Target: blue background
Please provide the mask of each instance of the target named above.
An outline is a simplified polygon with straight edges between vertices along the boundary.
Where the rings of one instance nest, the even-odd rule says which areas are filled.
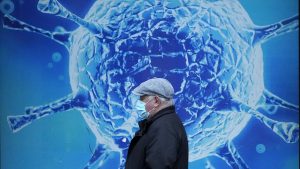
[[[83,119],[78,111],[72,111],[64,112],[36,121],[17,133],[12,133],[7,124],[6,117],[10,115],[23,114],[25,106],[46,104],[71,93],[68,74],[68,52],[64,47],[49,39],[39,35],[25,32],[8,30],[0,28],[0,81],[1,145],[1,169],[8,169],[81,169],[86,163],[92,154],[91,150],[94,146],[95,138],[89,131]],[[294,169],[299,168],[299,143],[293,144],[287,144],[269,129],[255,119],[251,119],[241,134],[233,140],[237,149],[250,168],[261,169],[269,168],[276,169]],[[295,104],[299,105],[299,74],[298,31],[275,38],[263,44],[264,60],[264,74],[265,88],[284,99]],[[271,24],[294,15],[298,13],[298,0],[267,0],[263,1],[255,0],[240,0],[241,3],[256,25],[262,25]],[[75,30],[78,26],[72,22],[55,16],[41,13],[36,8],[37,0],[21,1],[13,1],[15,5],[15,10],[12,15],[21,20],[47,30],[54,30],[56,26],[61,25],[67,30]],[[78,0],[66,1],[60,0],[62,4],[71,11],[82,17],[86,14],[93,2],[89,0],[82,1]],[[295,112],[279,109],[276,114],[267,116],[279,121],[290,121],[299,122],[299,112]],[[215,157],[208,157],[214,167],[224,169],[229,168],[224,161]],[[205,159],[190,163],[190,169],[202,168],[205,164]],[[53,52],[59,52],[62,56],[61,61],[55,62],[52,58]],[[255,150],[258,144],[265,145],[266,151],[260,154]]]

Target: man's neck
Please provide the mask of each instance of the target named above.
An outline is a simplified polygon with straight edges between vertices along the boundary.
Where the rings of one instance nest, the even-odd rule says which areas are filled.
[[[155,115],[161,110],[172,105],[167,104],[164,104],[164,105],[159,106],[156,110],[151,113],[150,114],[148,118],[149,119],[153,117]]]

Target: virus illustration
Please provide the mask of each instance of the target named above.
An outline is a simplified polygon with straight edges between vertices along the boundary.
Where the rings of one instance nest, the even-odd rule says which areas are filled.
[[[237,151],[232,141],[244,129],[251,117],[258,119],[287,143],[293,143],[298,142],[299,134],[299,123],[275,121],[257,110],[261,109],[267,111],[275,111],[280,107],[295,111],[299,110],[298,105],[291,104],[272,93],[264,87],[263,66],[263,57],[261,44],[273,38],[293,31],[298,30],[298,15],[267,26],[256,26],[241,5],[237,0],[110,0],[95,1],[89,11],[83,19],[70,12],[55,0],[39,0],[37,7],[39,11],[68,19],[77,23],[80,27],[71,32],[50,32],[27,24],[9,15],[4,16],[4,27],[9,29],[20,30],[41,34],[65,46],[69,52],[69,74],[72,93],[47,105],[26,108],[26,115],[8,116],[8,122],[14,133],[36,120],[60,112],[75,109],[80,111],[85,121],[96,138],[96,146],[93,154],[85,168],[101,168],[107,159],[110,152],[117,152],[120,156],[120,168],[124,168],[124,164],[129,143],[138,127],[136,122],[137,118],[135,114],[131,113],[131,92],[138,84],[152,77],[164,77],[174,84],[176,109],[185,126],[188,135],[189,145],[189,161],[195,161],[213,155],[223,159],[233,168],[249,168]]]

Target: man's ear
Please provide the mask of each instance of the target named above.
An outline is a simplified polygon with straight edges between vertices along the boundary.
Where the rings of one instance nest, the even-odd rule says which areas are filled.
[[[155,107],[158,107],[161,103],[161,101],[159,97],[157,96],[154,97],[155,101]]]

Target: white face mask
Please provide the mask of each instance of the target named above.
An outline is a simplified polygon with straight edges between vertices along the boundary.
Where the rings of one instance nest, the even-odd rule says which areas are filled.
[[[146,106],[152,99],[150,100],[146,103],[142,102],[144,101],[138,100],[136,101],[133,108],[134,108],[134,112],[136,112],[138,116],[138,121],[141,121],[147,119],[149,117],[150,113],[154,108],[148,112],[146,110]]]

